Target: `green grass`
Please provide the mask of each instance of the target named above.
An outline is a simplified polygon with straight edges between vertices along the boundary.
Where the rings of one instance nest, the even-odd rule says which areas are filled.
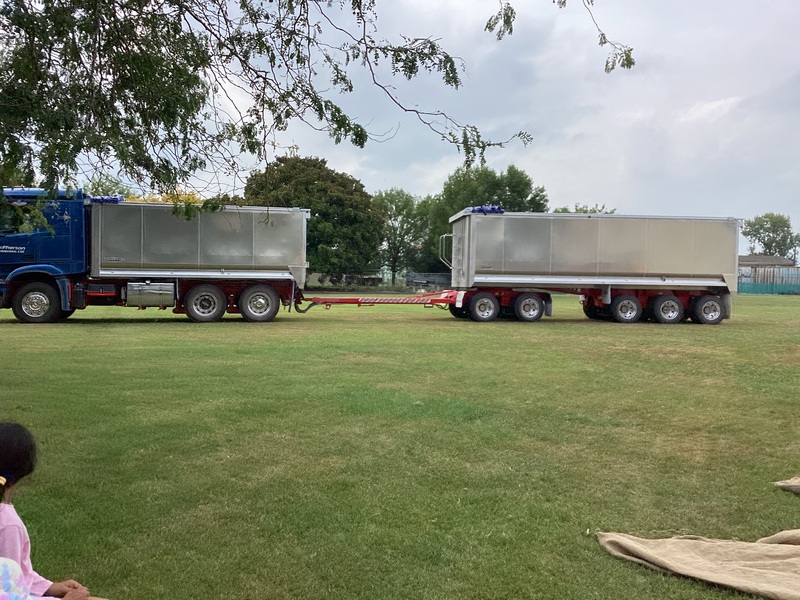
[[[51,578],[75,577],[101,596],[127,600],[163,598],[564,599],[716,598],[736,595],[681,578],[664,576],[606,555],[593,537],[596,530],[619,531],[653,537],[687,533],[746,541],[800,525],[800,499],[776,489],[770,482],[800,474],[800,423],[796,404],[800,380],[800,297],[738,297],[733,319],[717,326],[604,323],[585,320],[575,297],[556,297],[555,316],[531,325],[506,320],[485,324],[453,319],[446,311],[409,306],[315,308],[306,315],[282,312],[272,324],[251,324],[232,317],[216,324],[196,324],[168,312],[93,307],[58,325],[18,325],[7,310],[0,317],[0,418],[26,422],[40,441],[40,467],[13,498],[32,536],[36,570]]]

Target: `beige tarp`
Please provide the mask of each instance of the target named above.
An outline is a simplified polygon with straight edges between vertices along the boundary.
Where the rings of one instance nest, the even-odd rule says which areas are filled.
[[[787,530],[754,542],[747,542],[709,539],[693,536],[682,536],[665,539],[644,539],[621,533],[598,533],[598,539],[601,545],[612,554],[663,572],[675,573],[753,594],[781,600],[800,600],[800,530]],[[775,483],[781,488],[800,493],[800,476],[790,480]]]
[[[775,482],[775,485],[785,490],[800,494],[800,477],[794,477],[794,478],[782,481]]]

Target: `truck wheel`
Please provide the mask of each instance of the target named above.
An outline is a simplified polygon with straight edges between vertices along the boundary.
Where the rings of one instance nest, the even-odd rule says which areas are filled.
[[[610,306],[612,318],[619,323],[634,323],[640,320],[643,312],[641,304],[635,296],[629,295],[619,295],[614,298]]]
[[[684,314],[684,310],[683,305],[679,299],[673,295],[669,294],[660,295],[653,299],[651,306],[652,317],[658,322],[665,324],[672,324],[680,322],[683,318]]]
[[[186,296],[184,303],[185,310],[189,318],[195,322],[210,322],[219,321],[227,308],[226,296],[216,285],[200,285],[191,289]]]
[[[26,323],[44,323],[53,322],[59,319],[61,314],[60,297],[56,289],[51,284],[40,282],[33,282],[22,286],[13,298],[12,309],[15,316],[19,321]]]
[[[544,313],[545,306],[543,301],[540,296],[530,293],[523,293],[518,296],[514,303],[514,311],[518,320],[528,322],[534,322],[540,320]]]
[[[497,318],[500,312],[500,305],[498,300],[493,294],[484,292],[479,293],[472,297],[469,304],[469,314],[472,319],[477,322],[486,322],[491,321]]]
[[[455,317],[461,319],[465,319],[469,317],[469,312],[468,308],[463,306],[459,308],[454,304],[450,304],[448,307],[450,314]]]
[[[724,319],[724,310],[722,301],[718,296],[712,295],[706,295],[695,300],[692,306],[692,320],[701,324],[718,324]]]
[[[582,308],[584,313],[589,319],[603,321],[608,321],[612,320],[609,310],[609,306],[599,306],[592,304],[588,304],[584,303]]]
[[[263,285],[256,285],[247,288],[241,295],[239,301],[239,308],[243,318],[248,321],[255,322],[268,322],[273,320],[279,311],[280,305],[280,300],[278,294],[271,286]]]
[[[595,320],[600,320],[602,319],[600,315],[598,307],[592,304],[589,304],[584,302],[582,306],[585,316],[590,319]]]

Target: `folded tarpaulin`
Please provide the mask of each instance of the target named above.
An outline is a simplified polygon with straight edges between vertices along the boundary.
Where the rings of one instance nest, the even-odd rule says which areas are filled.
[[[612,554],[663,572],[675,573],[745,592],[779,600],[800,600],[800,529],[783,531],[755,542],[747,542],[709,539],[693,536],[681,536],[664,539],[644,539],[621,533],[598,533],[598,539],[601,545]]]
[[[786,480],[775,482],[775,485],[782,489],[796,493],[800,495],[800,477],[793,477],[793,478]]]
[[[504,214],[504,210],[501,206],[497,205],[485,205],[481,206],[477,206],[465,208],[464,211],[466,213],[475,213],[488,215],[491,214]]]

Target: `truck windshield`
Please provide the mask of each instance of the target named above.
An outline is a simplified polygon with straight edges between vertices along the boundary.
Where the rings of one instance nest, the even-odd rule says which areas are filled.
[[[16,208],[4,202],[0,203],[0,233],[10,233],[18,231],[18,228],[21,223],[21,219],[17,212]]]
[[[0,233],[7,234],[22,232],[31,232],[39,230],[43,230],[47,228],[47,222],[41,212],[41,206],[37,211],[37,205],[25,202],[16,202],[8,201],[0,201]]]

